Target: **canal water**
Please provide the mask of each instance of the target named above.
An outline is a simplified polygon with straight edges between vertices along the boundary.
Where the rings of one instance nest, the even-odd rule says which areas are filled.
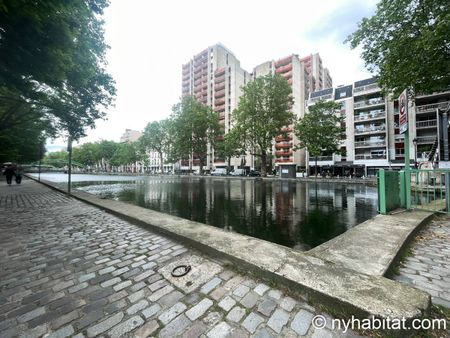
[[[161,177],[146,177],[83,175],[73,175],[73,187],[105,198],[118,200],[173,215],[262,239],[304,251],[321,244],[343,233],[347,230],[377,214],[377,195],[376,188],[358,184],[300,182],[276,180],[165,176]],[[43,174],[41,178],[57,182],[65,182],[67,175],[57,174]]]

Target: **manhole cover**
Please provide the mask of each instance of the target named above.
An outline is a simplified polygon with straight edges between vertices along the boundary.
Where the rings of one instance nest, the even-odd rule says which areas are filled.
[[[161,268],[159,271],[168,281],[185,292],[191,292],[207,282],[222,271],[222,267],[219,265],[203,257],[195,255],[190,255],[182,258],[181,259]],[[191,270],[185,276],[179,277],[173,277],[172,272],[174,268],[181,265],[191,265]]]

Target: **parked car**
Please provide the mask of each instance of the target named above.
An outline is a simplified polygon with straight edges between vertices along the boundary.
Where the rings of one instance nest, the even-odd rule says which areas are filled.
[[[218,168],[214,170],[211,173],[212,176],[226,176],[227,174],[227,170],[224,168]]]
[[[229,174],[232,176],[245,176],[245,170],[243,169],[236,169]]]
[[[250,170],[250,171],[248,175],[248,176],[255,177],[260,177],[261,175],[261,173],[259,171],[255,170]]]

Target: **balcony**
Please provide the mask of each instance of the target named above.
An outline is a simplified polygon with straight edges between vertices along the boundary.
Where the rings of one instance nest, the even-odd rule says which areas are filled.
[[[286,72],[288,73],[283,73],[282,76],[288,80],[292,78],[292,72]]]
[[[219,115],[219,120],[221,120],[225,119],[225,113],[224,112],[220,112]]]
[[[437,126],[437,120],[433,119],[435,120],[417,121],[416,124],[416,128],[419,129],[432,128],[436,128]]]
[[[225,75],[221,75],[223,76],[217,77],[215,78],[214,83],[217,85],[225,82]]]
[[[278,157],[284,157],[291,156],[293,152],[291,151],[275,151],[275,155]]]
[[[424,136],[420,137],[417,137],[417,144],[433,144],[436,140],[437,136]]]
[[[385,125],[381,125],[379,126],[372,126],[367,128],[363,128],[355,129],[354,132],[359,135],[362,134],[367,134],[383,133],[387,130],[386,129]]]
[[[290,63],[286,65],[281,67],[278,67],[275,71],[276,74],[280,74],[291,71],[292,69],[292,63]]]
[[[291,158],[287,159],[279,158],[278,158],[274,160],[276,161],[274,162],[279,163],[293,163],[293,159]]]
[[[375,154],[366,154],[362,155],[355,155],[355,160],[364,160],[381,159],[386,159],[386,155],[385,154],[381,155]]]
[[[445,109],[448,105],[450,101],[446,101],[448,102],[444,102],[432,104],[417,106],[416,107],[416,112],[417,114],[424,113],[436,113],[436,109]]]
[[[215,91],[219,91],[225,88],[225,83],[221,83],[221,84],[215,86],[214,89]]]
[[[386,145],[386,141],[384,140],[381,140],[377,141],[361,141],[355,142],[355,148],[363,148],[380,147],[385,147]]]
[[[282,142],[284,143],[279,143],[275,144],[275,148],[277,149],[281,149],[290,148],[294,145],[290,142]]]
[[[325,95],[309,99],[308,101],[308,105],[311,105],[321,100],[325,100],[324,101],[332,99],[332,94],[328,94],[326,95]]]
[[[354,103],[354,109],[358,109],[375,106],[380,105],[384,105],[385,103],[385,99],[380,97],[378,98],[374,98],[367,100],[362,101]]]
[[[354,96],[367,94],[373,92],[380,91],[380,89],[377,83],[373,83],[368,85],[359,87],[355,87],[353,91]]]
[[[375,110],[377,111],[372,111],[366,114],[360,114],[355,116],[354,119],[355,122],[363,121],[367,121],[381,119],[385,119],[385,117],[386,115],[384,110]]]
[[[225,74],[225,68],[223,67],[221,68],[217,68],[215,72],[215,77],[218,77]]]
[[[225,91],[224,89],[220,91],[216,91],[214,97],[217,98],[215,99],[220,98],[225,96]]]
[[[287,132],[285,133],[292,132],[293,128],[292,130],[292,127],[283,127],[282,130],[282,132]]]
[[[224,104],[225,104],[225,99],[223,98],[221,99],[215,100],[215,106],[220,106]]]
[[[292,136],[290,135],[285,136],[287,137],[280,135],[278,136],[276,136],[275,139],[276,142],[290,141],[292,140]]]
[[[283,58],[275,62],[275,67],[280,67],[286,65],[292,61],[292,56],[288,56],[288,57]]]

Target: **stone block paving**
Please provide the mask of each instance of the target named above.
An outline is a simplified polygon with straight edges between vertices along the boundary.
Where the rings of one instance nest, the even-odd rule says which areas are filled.
[[[404,258],[399,269],[399,274],[393,277],[395,280],[409,284],[430,294],[433,303],[450,308],[450,216],[446,215],[442,215],[433,219],[430,224],[419,233],[411,247],[411,254]]]
[[[201,254],[170,239],[133,224],[29,180],[24,180],[21,186],[0,185],[0,337],[121,337],[281,337],[356,337],[356,333],[332,331],[329,324],[325,329],[314,329],[311,319],[321,313],[301,299],[269,286],[253,278],[232,271],[216,260],[220,270],[194,290],[184,291],[159,271],[169,264],[189,256]]]

